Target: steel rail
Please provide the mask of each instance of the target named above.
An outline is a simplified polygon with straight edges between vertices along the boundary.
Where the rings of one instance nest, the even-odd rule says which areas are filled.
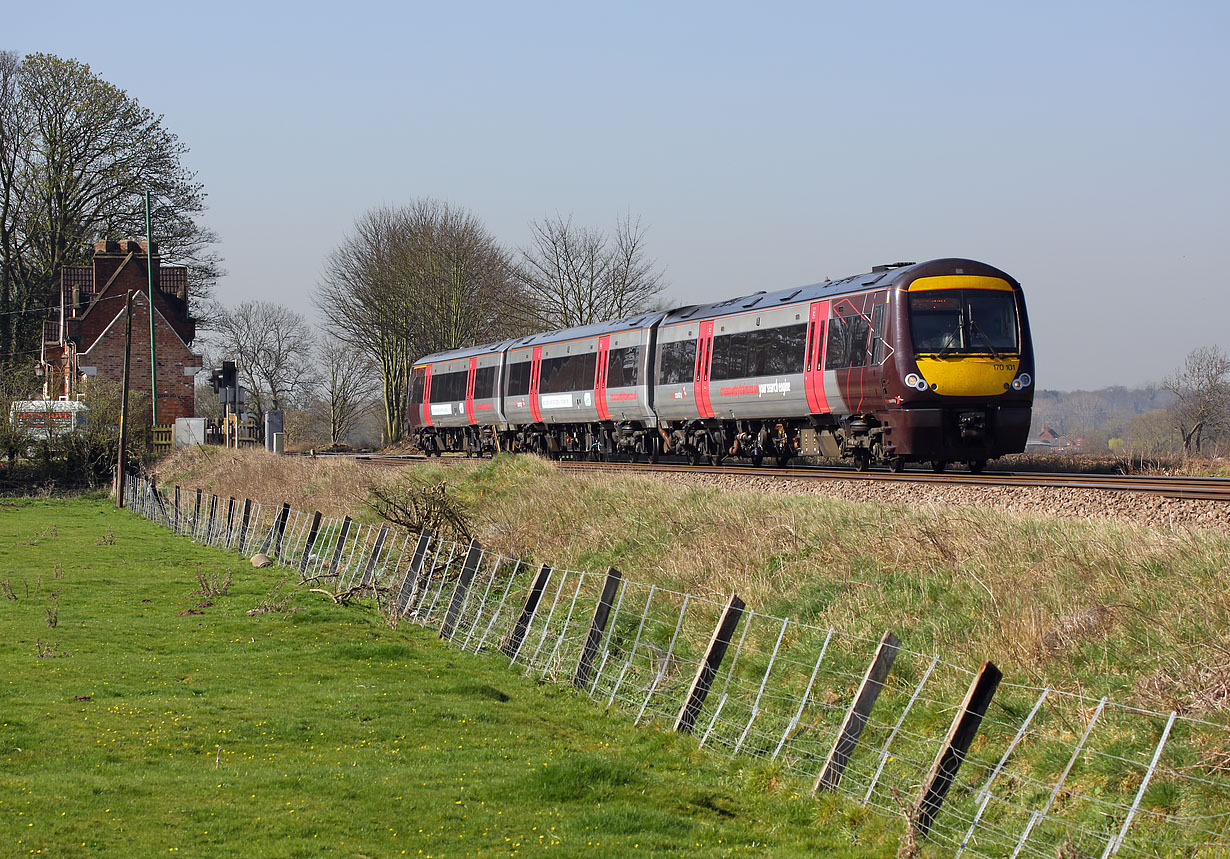
[[[570,460],[559,460],[559,466],[566,470],[630,473],[673,474],[769,478],[795,481],[838,480],[1020,488],[1072,489],[1153,494],[1179,500],[1230,501],[1230,478],[1151,475],[1130,475],[1034,472],[1003,472],[991,471],[980,474],[907,470],[897,473],[889,471],[858,471],[851,467],[800,466],[784,468],[746,464],[692,465],[682,462],[661,462],[654,464],[642,462]],[[418,455],[363,454],[353,457],[358,461],[387,466],[432,462],[448,464],[470,461],[469,457],[425,457]]]

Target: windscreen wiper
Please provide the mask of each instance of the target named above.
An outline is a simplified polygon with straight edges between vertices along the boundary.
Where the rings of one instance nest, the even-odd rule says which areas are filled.
[[[995,347],[989,337],[971,317],[969,321],[972,329],[978,333],[986,343],[992,354],[996,360],[1002,360],[1002,356]]]

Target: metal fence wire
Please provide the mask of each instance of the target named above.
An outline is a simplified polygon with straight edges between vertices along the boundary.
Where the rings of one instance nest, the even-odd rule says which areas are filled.
[[[834,790],[882,814],[907,821],[917,835],[958,857],[1230,856],[1230,728],[1190,716],[1156,712],[1061,691],[1006,682],[989,663],[976,670],[904,648],[891,632],[878,641],[759,613],[736,598],[721,602],[627,578],[613,570],[600,573],[532,564],[468,544],[249,501],[162,489],[140,478],[127,484],[130,509],[199,543],[248,555],[261,552],[298,575],[300,583],[351,599],[373,599],[392,623],[411,622],[435,629],[451,646],[505,660],[510,668],[537,679],[572,684],[598,705],[640,723],[689,732],[712,754],[763,759],[816,790]]]

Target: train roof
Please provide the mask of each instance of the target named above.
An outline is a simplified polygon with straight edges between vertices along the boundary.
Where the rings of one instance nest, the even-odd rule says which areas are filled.
[[[648,327],[658,324],[670,324],[715,318],[741,312],[820,300],[830,296],[898,285],[923,277],[948,274],[975,274],[1002,278],[1017,287],[1017,282],[1003,271],[987,264],[964,258],[941,258],[920,263],[900,262],[872,267],[872,271],[833,280],[770,292],[762,291],[709,304],[690,305],[665,311],[651,311],[622,319],[536,334],[495,343],[438,353],[419,359],[416,364],[462,359],[517,348],[550,344]]]
[[[901,262],[874,267],[872,271],[803,286],[769,292],[762,291],[713,303],[670,310],[662,324],[669,324],[720,317],[749,310],[768,309],[778,306],[821,300],[830,296],[858,292],[877,287],[885,288],[918,278],[938,274],[966,273],[1002,277],[1010,283],[1016,282],[1000,270],[980,262],[959,258],[942,258],[921,263]]]

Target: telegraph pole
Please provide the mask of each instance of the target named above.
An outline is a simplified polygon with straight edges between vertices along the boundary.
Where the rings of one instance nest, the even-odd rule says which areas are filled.
[[[154,308],[154,280],[152,260],[153,256],[153,247],[150,191],[145,193],[147,237],[147,261],[149,316],[149,333],[151,356],[151,426],[158,426],[158,413],[156,383],[157,376],[156,363]]]
[[[126,476],[126,450],[128,431],[128,410],[130,374],[132,311],[133,292],[128,291],[126,303],[125,342],[122,381],[122,394],[116,481],[116,508],[124,507],[124,496]]]

